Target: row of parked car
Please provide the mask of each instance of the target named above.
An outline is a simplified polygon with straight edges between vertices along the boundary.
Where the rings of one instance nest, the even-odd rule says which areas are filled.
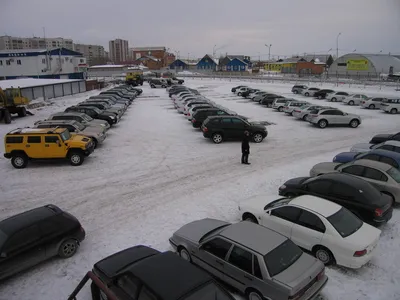
[[[180,84],[180,85],[184,83],[184,81],[185,80],[174,77],[170,77],[172,78],[150,78],[149,77],[148,82],[151,88],[166,88],[170,86]]]
[[[262,142],[268,134],[266,126],[261,122],[250,122],[247,117],[239,115],[237,113],[219,105],[202,95],[196,90],[188,88],[184,86],[175,86],[168,88],[169,95],[173,101],[174,105],[178,112],[184,114],[187,119],[191,122],[194,128],[200,128],[204,137],[210,139],[217,144],[229,139],[235,140],[242,139],[245,131],[248,131],[253,142],[258,143]]]
[[[135,98],[142,93],[141,89],[123,85],[101,92],[98,96],[93,96],[80,103],[66,108],[64,112],[60,112],[50,115],[47,119],[35,122],[33,127],[21,128],[13,130],[6,134],[5,139],[5,157],[11,159],[11,164],[18,169],[25,168],[31,160],[60,159],[68,159],[72,166],[78,166],[82,164],[85,158],[91,154],[97,146],[103,143],[107,136],[108,129],[118,123]]]
[[[255,102],[257,102],[261,105],[269,107],[301,120],[306,121],[313,125],[317,126],[320,128],[325,128],[329,126],[348,126],[352,128],[357,128],[362,122],[361,117],[357,115],[344,112],[340,109],[328,106],[319,105],[315,105],[308,102],[286,97],[265,91],[250,88],[246,86],[238,86],[232,88],[232,92],[242,97],[250,99]]]
[[[371,97],[364,94],[350,94],[346,92],[340,91],[336,91],[329,89],[321,89],[313,87],[308,87],[304,85],[296,85],[292,87],[292,92],[295,94],[299,94],[303,95],[307,97],[313,97],[319,99],[325,99],[331,102],[341,102],[350,106],[357,105],[363,108],[372,109],[380,109],[386,113],[397,114],[400,110],[400,98],[393,98],[391,99],[383,97]]]

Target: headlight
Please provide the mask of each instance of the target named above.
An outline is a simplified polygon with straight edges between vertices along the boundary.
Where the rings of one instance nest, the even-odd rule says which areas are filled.
[[[110,116],[110,117],[113,121],[115,118],[114,116]]]
[[[287,186],[283,185],[279,187],[279,190],[282,190],[286,188],[286,187]]]

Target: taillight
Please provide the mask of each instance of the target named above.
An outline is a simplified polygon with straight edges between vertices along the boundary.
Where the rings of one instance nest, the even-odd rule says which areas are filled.
[[[367,252],[367,251],[365,248],[364,250],[356,251],[353,256],[356,257],[360,257],[364,256]]]
[[[207,127],[203,127],[203,132],[208,132],[208,128]]]
[[[375,216],[380,217],[383,215],[383,210],[379,208],[376,208],[374,212]]]
[[[196,121],[193,117],[192,119],[192,123],[195,123]]]

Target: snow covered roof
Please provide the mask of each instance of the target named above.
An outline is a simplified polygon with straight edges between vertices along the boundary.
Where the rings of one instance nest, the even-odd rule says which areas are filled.
[[[98,68],[122,68],[127,66],[125,65],[97,65],[89,67],[89,69]]]
[[[396,71],[400,71],[400,59],[396,56],[387,55],[383,54],[358,54],[368,59],[373,65],[374,66],[376,71],[378,72],[385,71],[383,72],[388,72],[390,67],[392,66],[395,72]]]
[[[134,48],[130,48],[134,51],[166,51],[166,47],[132,47]]]
[[[138,69],[142,70],[147,69],[149,68],[141,64],[139,65],[137,65],[128,67],[128,70],[133,70]]]
[[[82,79],[46,79],[26,78],[22,78],[20,79],[0,80],[0,87],[3,89],[12,88],[10,87],[19,88],[17,87],[24,88],[47,85],[51,85],[70,82],[83,81]]]
[[[316,61],[314,60],[318,59],[320,63],[321,62],[326,63],[331,55],[329,54],[305,54],[307,55],[300,57],[303,58],[309,62],[313,60]]]
[[[46,49],[27,49],[5,50],[0,50],[0,57],[15,57],[34,56],[43,55],[47,52],[48,52],[52,55],[56,55],[60,54],[62,55],[77,56],[83,57],[82,53],[77,52],[66,48],[60,47],[56,48]]]

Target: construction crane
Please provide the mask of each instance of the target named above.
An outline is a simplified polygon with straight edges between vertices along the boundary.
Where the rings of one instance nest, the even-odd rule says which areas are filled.
[[[11,114],[18,114],[19,117],[24,117],[28,114],[33,115],[25,109],[25,105],[29,104],[30,100],[27,98],[22,96],[19,88],[9,88],[4,90],[0,87],[0,123],[3,119],[5,124],[11,124]]]

